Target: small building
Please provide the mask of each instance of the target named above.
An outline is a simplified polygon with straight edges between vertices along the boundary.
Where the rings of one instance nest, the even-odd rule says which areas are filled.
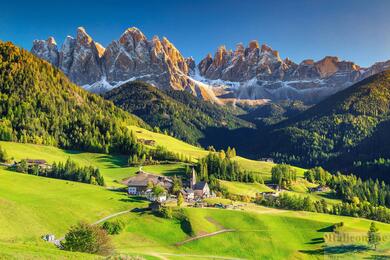
[[[263,198],[268,200],[270,199],[274,199],[278,197],[279,197],[279,192],[263,192],[260,194],[264,197]]]
[[[190,189],[193,190],[194,194],[194,197],[201,198],[206,198],[210,196],[210,189],[207,183],[208,182],[203,181],[197,182],[196,177],[196,173],[194,168],[192,168],[192,172],[190,180]]]
[[[26,165],[27,163],[28,168],[33,168],[31,167],[37,166],[41,169],[47,169],[51,167],[52,166],[48,164],[46,160],[40,159],[25,159]]]
[[[186,201],[190,201],[194,200],[195,196],[194,190],[193,190],[190,188],[185,188],[187,189],[182,189],[181,192],[183,196]]]
[[[200,181],[202,182],[197,182],[193,188],[195,197],[197,197],[206,198],[210,196],[210,189],[207,183],[208,182]]]
[[[154,140],[142,139],[138,139],[139,142],[145,145],[154,146],[156,145],[156,141]]]
[[[152,175],[154,174],[147,173],[141,170],[134,176],[123,180],[122,183],[127,186],[128,186],[128,194],[133,195],[145,195],[145,193],[150,187],[150,185],[160,185],[165,188],[168,193],[171,189],[173,185],[173,181],[169,178],[164,176]]]
[[[54,242],[55,240],[55,235],[51,234],[47,234],[43,236],[42,239],[48,242]]]
[[[274,162],[273,158],[260,158],[259,161],[267,162],[271,163],[275,163]]]
[[[266,184],[266,186],[276,191],[281,191],[281,189],[279,185],[277,184]]]
[[[325,192],[330,190],[329,187],[320,185],[319,186],[311,188],[309,188],[309,191],[312,192]]]
[[[147,189],[144,194],[145,196],[148,200],[154,202],[152,201],[163,202],[167,200],[167,194],[162,194],[158,196],[155,195],[151,189]]]

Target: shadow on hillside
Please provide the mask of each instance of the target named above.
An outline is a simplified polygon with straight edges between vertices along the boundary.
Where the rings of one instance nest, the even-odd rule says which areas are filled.
[[[133,203],[139,203],[143,202],[148,201],[147,199],[143,197],[133,196],[127,196],[126,194],[126,198],[119,199],[119,201]]]
[[[372,255],[363,259],[368,259],[383,260],[389,260],[390,258],[390,256],[382,255]]]
[[[325,192],[321,193],[318,193],[317,195],[323,198],[328,199],[339,199],[339,197],[333,192]]]
[[[299,252],[300,252],[311,255],[336,255],[350,253],[357,253],[366,251],[370,249],[368,246],[362,245],[338,245],[336,246],[323,246],[322,248],[311,250],[299,250]]]
[[[319,232],[333,232],[334,226],[335,225],[331,225],[331,226],[326,227],[316,230]]]
[[[172,177],[176,175],[177,176],[182,176],[186,177],[184,175],[185,173],[183,168],[174,168],[176,169],[164,170],[162,173],[162,175],[170,177]]]
[[[314,238],[309,242],[305,244],[321,244],[325,242],[324,238]]]
[[[127,160],[125,156],[121,155],[115,155],[103,154],[99,154],[98,158],[98,162],[101,163],[107,164],[109,167],[107,168],[113,168],[124,167],[126,166],[126,162]],[[65,150],[64,152],[67,154],[72,155],[76,155],[84,153],[87,153],[83,151],[69,150]]]
[[[202,131],[204,133],[204,137],[198,140],[202,147],[214,146],[217,150],[221,149],[225,149],[229,146],[231,147],[235,147],[239,154],[239,155],[250,158],[256,157],[253,151],[254,144],[258,144],[262,136],[258,130],[251,128],[244,128],[232,129],[212,127],[209,127]]]

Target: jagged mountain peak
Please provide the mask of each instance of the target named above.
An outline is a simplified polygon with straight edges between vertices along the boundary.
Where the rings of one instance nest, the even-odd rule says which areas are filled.
[[[178,49],[165,36],[161,40],[156,36],[149,40],[137,27],[131,27],[125,30],[118,40],[114,40],[105,48],[94,40],[86,31],[82,26],[77,29],[76,37],[68,36],[59,51],[56,46],[52,48],[46,41],[34,41],[34,45],[31,52],[37,56],[47,60],[59,68],[75,83],[83,86],[87,89],[94,92],[103,92],[129,81],[140,80],[147,82],[161,89],[167,89],[186,90],[195,95],[202,96],[206,95],[206,99],[214,100],[215,98],[212,91],[203,89],[209,87],[191,78],[189,74],[195,71],[195,60],[184,58]]]
[[[49,36],[51,37],[48,37],[47,42],[49,45],[56,45],[57,47],[57,44],[53,36]]]
[[[86,45],[91,43],[93,40],[91,36],[87,33],[84,27],[78,27],[77,30],[77,36],[76,38],[78,42]]]
[[[132,27],[125,30],[125,31],[121,36],[119,42],[123,44],[125,42],[129,41],[130,39],[134,41],[135,42],[146,41],[147,39],[145,35],[137,28],[136,27]]]

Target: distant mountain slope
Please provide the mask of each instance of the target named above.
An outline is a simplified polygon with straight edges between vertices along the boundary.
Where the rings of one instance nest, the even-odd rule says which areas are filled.
[[[142,120],[116,107],[111,103],[96,95],[90,93],[71,83],[65,75],[55,67],[24,50],[18,48],[11,43],[0,43],[0,139],[60,146],[60,147],[103,152],[119,152],[128,153],[132,148],[134,140],[127,129],[126,125],[136,125],[148,127]]]
[[[199,99],[188,93],[182,91],[168,90],[164,92],[146,83],[135,81],[137,82],[126,83],[104,94],[105,98],[114,102],[115,105],[140,117],[149,124],[154,127],[158,127],[161,131],[166,131],[187,142],[194,144],[198,143],[198,139],[206,137],[204,131],[208,128],[227,128],[250,127],[251,124],[234,116],[224,108]]]
[[[354,161],[362,161],[373,160],[381,157],[390,158],[389,136],[390,132],[390,70],[370,77],[345,90],[333,95],[317,105],[298,115],[277,125],[266,138],[268,140],[262,142],[266,146],[257,147],[257,152],[261,149],[266,153],[272,153],[277,157],[285,161],[298,163],[307,166],[328,164],[330,168],[351,170]]]

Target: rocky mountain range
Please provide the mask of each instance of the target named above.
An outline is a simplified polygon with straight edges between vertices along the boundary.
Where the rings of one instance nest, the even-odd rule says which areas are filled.
[[[356,82],[387,69],[390,65],[390,61],[378,63],[368,68],[362,68],[358,65],[349,61],[340,61],[338,57],[328,56],[318,61],[310,60],[312,59],[305,60],[298,64],[287,58],[282,59],[277,51],[264,44],[261,47],[257,41],[251,41],[247,47],[242,44],[238,44],[235,50],[228,50],[223,46],[219,47],[214,56],[208,55],[198,64],[199,75],[206,83],[215,87],[222,86],[229,86],[228,91],[224,93],[223,97],[235,97],[241,99],[258,99],[263,98],[275,100],[292,99],[296,99],[311,103],[316,103],[326,97],[350,86]]]
[[[197,96],[200,96],[205,99],[214,99],[213,92],[207,89],[203,84],[195,82],[189,75],[195,68],[195,61],[191,58],[184,58],[171,42],[165,37],[161,40],[156,36],[149,40],[138,28],[130,28],[125,31],[118,40],[113,41],[105,48],[101,45],[93,40],[86,32],[84,28],[78,27],[76,39],[68,35],[60,49],[52,36],[45,40],[34,40],[31,52],[37,56],[48,61],[60,69],[75,83],[93,92],[104,92],[129,81],[140,80],[147,82],[161,89],[165,89],[186,90]]]
[[[183,57],[178,49],[165,37],[161,40],[155,35],[150,41],[138,28],[130,28],[125,31],[118,40],[113,41],[105,48],[90,37],[83,27],[78,27],[76,39],[68,35],[60,49],[52,36],[45,40],[34,40],[31,52],[37,56],[46,60],[58,67],[74,82],[93,92],[104,92],[130,81],[139,80],[149,83],[161,89],[185,90],[206,100],[212,100],[218,102],[222,100],[252,100],[267,99],[274,100],[295,99],[310,103],[315,103],[367,77],[385,70],[390,66],[390,61],[377,63],[368,68],[363,68],[353,62],[340,60],[336,57],[328,56],[318,61],[309,59],[296,63],[287,58],[282,59],[277,51],[264,44],[260,46],[257,41],[251,41],[246,48],[243,44],[238,44],[235,50],[228,50],[223,46],[218,49],[213,57],[210,53],[196,65],[194,59]]]

